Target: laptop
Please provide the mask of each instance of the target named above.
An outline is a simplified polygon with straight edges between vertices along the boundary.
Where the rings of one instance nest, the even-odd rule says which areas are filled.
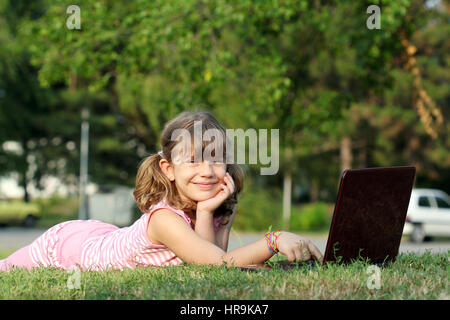
[[[385,265],[395,261],[398,253],[415,175],[415,166],[402,166],[400,167],[382,167],[345,170],[342,174],[329,232],[323,263],[332,262],[344,264],[361,259],[377,265]],[[319,263],[316,261],[312,261],[297,263],[291,263],[284,261],[277,264],[284,269],[289,269]],[[246,270],[257,269],[272,269],[270,265],[250,265],[240,269]]]

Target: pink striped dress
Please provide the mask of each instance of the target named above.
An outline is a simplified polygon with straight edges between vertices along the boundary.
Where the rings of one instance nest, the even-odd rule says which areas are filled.
[[[147,237],[147,225],[152,213],[159,209],[164,208],[171,210],[185,219],[186,223],[193,227],[190,218],[183,211],[172,208],[164,201],[151,207],[150,211],[144,214],[130,226],[122,228],[95,220],[76,220],[64,222],[53,226],[28,246],[20,249],[4,260],[0,260],[0,271],[7,271],[14,267],[31,269],[35,267],[53,267],[67,269],[78,268],[82,270],[93,271],[116,269],[134,268],[140,266],[165,266],[182,264],[184,262],[164,245],[153,244]],[[217,219],[215,219],[215,228],[217,231]]]

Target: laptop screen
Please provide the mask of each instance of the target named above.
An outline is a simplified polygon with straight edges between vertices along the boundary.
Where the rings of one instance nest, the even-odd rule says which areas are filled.
[[[410,197],[415,175],[415,167],[392,167],[357,169],[344,170],[341,180],[330,229],[325,255],[324,262],[331,261],[346,263],[356,259],[368,259],[373,263],[393,262],[396,258],[399,248],[407,212]]]

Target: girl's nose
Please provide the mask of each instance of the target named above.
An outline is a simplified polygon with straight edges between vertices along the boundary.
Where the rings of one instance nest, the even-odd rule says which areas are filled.
[[[202,162],[200,168],[200,174],[203,176],[212,176],[213,174],[213,170],[212,163],[209,163],[211,162],[205,160],[205,161]]]

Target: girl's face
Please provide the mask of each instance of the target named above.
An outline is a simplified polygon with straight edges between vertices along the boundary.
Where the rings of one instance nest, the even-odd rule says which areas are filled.
[[[176,187],[182,198],[187,198],[197,202],[209,199],[215,196],[221,189],[221,184],[224,183],[224,179],[226,172],[226,164],[222,163],[212,163],[204,160],[203,162],[197,163],[190,162],[173,165],[173,174]]]
[[[212,198],[221,190],[221,186],[224,182],[224,178],[226,173],[226,164],[222,162],[216,162],[203,160],[202,162],[194,162],[193,149],[190,156],[183,157],[183,160],[170,163],[163,158],[160,162],[160,166],[165,175],[172,181],[174,181],[178,191],[182,199],[189,199],[196,202],[206,200]]]

